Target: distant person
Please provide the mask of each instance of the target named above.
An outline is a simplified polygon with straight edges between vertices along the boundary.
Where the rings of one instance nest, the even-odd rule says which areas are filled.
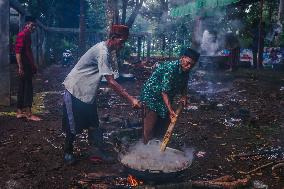
[[[145,112],[143,134],[143,138],[145,145],[151,139],[163,136],[170,122],[174,120],[176,116],[175,112],[173,108],[173,98],[177,95],[181,95],[180,102],[186,105],[187,101],[187,90],[189,75],[189,71],[194,67],[197,62],[199,58],[199,53],[192,49],[188,48],[181,51],[179,61],[174,61],[161,63],[156,69],[151,76],[145,83],[142,89],[141,96],[141,101],[145,107]]]
[[[233,71],[234,68],[239,64],[240,58],[240,44],[238,39],[237,36],[236,36],[231,33],[226,35],[226,48],[230,49],[229,50],[229,58],[227,62],[225,63],[229,66],[229,70],[227,71]]]
[[[230,65],[229,71],[233,71],[239,63],[240,61],[240,46],[237,46],[231,49],[230,59],[230,63],[229,67]]]
[[[33,101],[33,86],[32,77],[37,73],[37,68],[35,64],[33,55],[31,47],[31,33],[35,31],[36,26],[36,22],[34,17],[28,16],[25,19],[25,25],[23,30],[17,34],[15,45],[15,49],[16,59],[18,66],[18,71],[19,79],[18,84],[17,105],[17,109],[16,118],[25,118],[32,121],[39,121],[42,119],[37,116],[32,114],[31,110]]]
[[[73,144],[76,134],[81,133],[83,129],[88,129],[88,139],[90,146],[91,157],[93,155],[98,156],[104,160],[109,160],[109,156],[103,151],[103,134],[99,124],[99,120],[97,110],[97,94],[100,82],[103,76],[106,78],[107,82],[112,89],[131,103],[132,107],[137,108],[141,107],[140,102],[135,98],[127,93],[125,89],[114,80],[114,74],[110,55],[112,51],[119,51],[129,36],[129,27],[122,25],[112,25],[109,38],[109,40],[98,43],[92,47],[82,56],[63,82],[65,89],[64,99],[63,120],[62,125],[66,135],[64,149],[64,161],[69,164],[73,164],[76,161],[73,153]]]
[[[278,56],[277,55],[277,50],[274,48],[272,48],[270,52],[271,65],[272,64],[273,65],[277,63]]]

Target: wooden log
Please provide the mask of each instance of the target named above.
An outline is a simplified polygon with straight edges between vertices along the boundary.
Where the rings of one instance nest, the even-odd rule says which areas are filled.
[[[239,179],[234,181],[224,181],[226,182],[218,181],[213,181],[215,180],[207,181],[193,181],[192,184],[193,187],[198,187],[215,188],[233,189],[235,189],[240,187],[247,186],[249,183],[249,179],[247,178],[243,179]]]

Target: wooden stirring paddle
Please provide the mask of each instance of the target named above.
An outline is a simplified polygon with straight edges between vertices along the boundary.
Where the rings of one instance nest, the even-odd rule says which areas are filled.
[[[175,118],[169,125],[165,135],[164,136],[163,140],[161,144],[160,149],[161,151],[165,151],[167,145],[173,132],[173,130],[175,126],[175,124],[177,120],[177,118],[181,112],[183,108],[183,105],[180,103],[175,113],[176,113],[177,117],[175,117]]]

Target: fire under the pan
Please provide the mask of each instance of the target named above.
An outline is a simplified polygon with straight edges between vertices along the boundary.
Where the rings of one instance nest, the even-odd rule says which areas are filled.
[[[191,163],[192,159],[192,154],[185,153],[181,151],[170,148],[168,148],[163,152],[160,151],[160,141],[150,141],[146,146],[142,143],[138,143],[130,148],[128,154],[121,155],[120,160],[121,158],[121,163],[133,169],[142,171],[149,170],[154,170],[161,171],[167,173],[179,171],[189,167]]]

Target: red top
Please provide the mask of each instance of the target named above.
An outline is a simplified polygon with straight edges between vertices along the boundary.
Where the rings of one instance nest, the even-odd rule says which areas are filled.
[[[33,55],[31,47],[31,32],[27,29],[25,27],[25,29],[18,33],[15,44],[15,53],[17,54],[21,54],[22,62],[24,70],[28,68],[31,68],[33,72],[35,67]],[[29,65],[31,66],[28,66]]]

